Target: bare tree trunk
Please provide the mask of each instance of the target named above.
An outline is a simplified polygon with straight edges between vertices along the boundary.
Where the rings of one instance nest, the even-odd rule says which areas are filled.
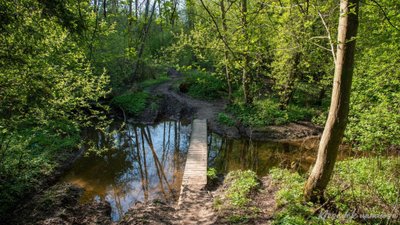
[[[138,52],[138,57],[134,66],[134,68],[132,80],[136,77],[139,69],[142,58],[144,52],[145,44],[150,28],[153,18],[157,1],[154,1],[153,5],[152,6],[150,18],[146,19],[147,22],[144,26],[143,31],[142,29],[142,34],[140,38],[140,44]],[[148,14],[148,10],[146,10],[145,15]]]
[[[243,54],[243,63],[242,80],[243,90],[245,103],[248,105],[251,105],[253,100],[252,101],[252,97],[250,93],[250,89],[251,79],[248,73],[249,67],[249,56],[247,50],[248,52],[248,46],[244,46],[246,47]],[[247,8],[248,3],[247,0],[241,0],[241,4],[242,22],[242,28],[244,36],[244,38],[247,42],[248,38],[248,33],[247,28],[248,30],[247,13],[248,13]]]
[[[337,156],[339,146],[342,140],[345,128],[346,128],[349,109],[349,105],[352,79],[354,64],[355,46],[357,42],[353,39],[357,36],[358,20],[358,16],[359,0],[341,0],[340,9],[341,14],[339,19],[338,36],[337,59],[335,66],[334,82],[333,87],[332,96],[329,114],[321,139],[319,147],[317,160],[305,186],[304,194],[307,201],[317,202],[323,199],[324,192],[331,177]]]
[[[107,16],[107,1],[105,0],[103,0],[103,13],[105,19]]]
[[[135,16],[137,22],[138,19],[138,0],[135,0]]]
[[[177,0],[172,0],[172,4],[173,6],[170,18],[171,27],[173,28],[175,25],[175,20],[177,8]]]
[[[228,63],[228,59],[229,53],[227,48],[224,44],[224,55],[225,73],[227,81],[228,89],[228,98],[230,102],[232,99],[232,89],[230,73]],[[226,19],[226,13],[225,4],[225,0],[221,0],[220,2],[220,6],[222,23],[223,33],[225,39],[227,34],[228,29]]]

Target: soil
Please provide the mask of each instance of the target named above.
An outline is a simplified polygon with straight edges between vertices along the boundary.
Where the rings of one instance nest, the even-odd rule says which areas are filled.
[[[243,221],[238,224],[271,224],[273,216],[277,209],[275,198],[275,194],[278,189],[277,185],[273,184],[271,177],[265,176],[260,179],[260,185],[250,196],[251,200],[246,209],[230,207],[225,205],[221,208],[217,210],[214,206],[215,199],[222,199],[230,185],[223,182],[223,178],[216,184],[200,189],[186,190],[182,202],[179,202],[177,206],[158,201],[148,204],[139,203],[134,206],[127,212],[122,220],[118,223],[122,225],[135,224],[200,224],[204,225],[219,224],[232,224],[229,218],[240,215],[245,216],[250,216]]]

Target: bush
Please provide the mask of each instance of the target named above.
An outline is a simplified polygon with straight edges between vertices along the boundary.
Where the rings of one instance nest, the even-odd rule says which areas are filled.
[[[76,149],[79,142],[79,130],[71,123],[67,121],[49,121],[47,126],[40,127],[28,126],[29,123],[22,126],[16,132],[0,133],[0,141],[8,144],[0,147],[0,149],[3,155],[0,159],[0,218],[6,217],[13,208],[24,196],[37,188],[43,182],[44,178],[50,176],[59,165],[60,160],[65,160],[69,153]]]
[[[280,125],[292,122],[303,120],[310,120],[315,113],[313,109],[306,108],[302,107],[292,104],[289,105],[287,110],[281,110],[279,106],[279,102],[272,98],[267,98],[265,99],[255,100],[253,106],[248,106],[240,102],[234,104],[228,107],[228,112],[232,113],[237,119],[241,121],[246,125],[258,127],[270,125]]]
[[[134,116],[138,116],[145,110],[147,103],[148,98],[149,100],[149,94],[146,92],[136,92],[134,93],[130,93],[121,95],[113,98],[111,102],[112,105],[116,106],[121,108],[129,114]]]
[[[208,73],[195,70],[185,73],[185,78],[182,84],[187,87],[187,91],[188,95],[192,96],[192,97],[201,99],[210,100],[221,98],[223,96],[225,96],[226,92],[224,87],[224,83],[220,80],[213,76]]]
[[[244,171],[237,170],[239,171],[233,171],[228,174],[226,178],[226,182],[231,183],[226,193],[226,196],[230,202],[230,204],[236,207],[242,207],[247,205],[251,199],[249,197],[250,192],[254,190],[259,184],[256,173],[250,170]]]
[[[219,113],[217,118],[219,123],[229,126],[233,126],[235,125],[235,121],[231,117],[224,113]]]

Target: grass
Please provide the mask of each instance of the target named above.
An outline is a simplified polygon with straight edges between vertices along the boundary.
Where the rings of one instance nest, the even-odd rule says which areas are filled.
[[[301,176],[297,173],[293,173],[288,170],[277,169],[273,169],[271,173],[274,183],[280,186],[280,190],[277,192],[276,199],[279,211],[275,216],[274,223],[277,224],[359,224],[363,223],[374,224],[392,224],[384,218],[378,218],[381,216],[393,216],[398,210],[400,190],[400,178],[399,174],[400,168],[400,160],[397,158],[361,158],[338,162],[335,169],[333,177],[328,186],[326,196],[330,201],[329,207],[325,207],[319,211],[315,210],[320,206],[303,202],[303,189],[306,178]]]

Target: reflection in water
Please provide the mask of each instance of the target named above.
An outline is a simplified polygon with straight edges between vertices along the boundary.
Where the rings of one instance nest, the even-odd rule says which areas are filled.
[[[209,158],[208,161],[209,167],[214,167],[218,172],[227,174],[228,172],[240,169],[251,169],[256,172],[259,176],[266,176],[271,168],[276,167],[286,168],[296,170],[301,173],[304,173],[308,171],[316,159],[318,143],[318,139],[308,139],[300,141],[296,141],[283,143],[277,142],[266,142],[252,141],[248,139],[231,139],[223,138],[216,134],[211,133],[208,137]],[[340,160],[345,158],[352,154],[351,149],[343,146],[342,145],[338,158]]]
[[[170,200],[175,199],[180,188],[186,156],[189,144],[190,126],[181,124],[180,122],[171,121],[152,126],[138,126],[131,124],[127,124],[123,131],[118,131],[119,125],[117,124],[113,125],[112,130],[117,131],[113,136],[108,137],[99,132],[88,132],[85,136],[96,143],[99,148],[110,149],[100,156],[93,154],[79,159],[65,176],[63,181],[75,184],[84,188],[85,192],[81,199],[82,202],[88,202],[94,200],[106,200],[111,204],[112,210],[112,218],[115,222],[120,219],[130,206],[139,201],[145,202],[154,199],[161,199]]]

